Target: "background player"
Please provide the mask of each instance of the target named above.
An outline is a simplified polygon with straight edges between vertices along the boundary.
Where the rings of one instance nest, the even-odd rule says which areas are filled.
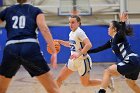
[[[32,77],[37,77],[37,78],[49,93],[60,93],[59,88],[53,79],[52,74],[50,71],[50,69],[46,63],[46,62],[40,50],[39,44],[37,40],[37,35],[35,32],[35,31],[38,26],[46,42],[48,42],[51,47],[53,51],[53,53],[51,57],[51,62],[53,63],[53,67],[56,67],[57,61],[57,54],[55,51],[55,50],[52,37],[48,28],[46,24],[44,15],[40,9],[33,6],[28,3],[27,4],[27,0],[17,0],[18,3],[17,4],[7,8],[0,12],[0,23],[3,23],[1,22],[6,21],[5,29],[7,30],[7,40],[6,45],[4,49],[3,57],[0,70],[0,93],[5,93],[12,78],[16,73],[20,67],[20,65],[23,65],[24,67],[29,73]]]

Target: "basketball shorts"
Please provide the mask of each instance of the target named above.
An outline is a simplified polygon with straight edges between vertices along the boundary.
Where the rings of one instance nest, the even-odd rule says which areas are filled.
[[[92,67],[92,61],[89,55],[86,59],[84,59],[78,58],[74,60],[70,59],[68,61],[66,65],[70,70],[74,71],[78,71],[79,75],[82,76],[83,76],[87,73],[89,73]]]
[[[11,44],[6,46],[4,50],[3,57],[0,70],[0,74],[8,78],[12,78],[12,76],[14,76],[20,67],[22,64],[23,66],[29,73],[32,77],[34,76],[38,76],[45,73],[49,71],[50,69],[45,60],[43,56],[43,55],[40,50],[40,45],[39,47],[38,43],[31,42],[29,43],[25,43]]]
[[[130,59],[126,61],[128,62],[127,64],[124,60],[124,62],[120,62],[117,64],[117,68],[118,72],[124,76],[129,79],[136,80],[138,79],[138,77],[140,70],[140,58],[136,56],[132,56],[128,58]]]

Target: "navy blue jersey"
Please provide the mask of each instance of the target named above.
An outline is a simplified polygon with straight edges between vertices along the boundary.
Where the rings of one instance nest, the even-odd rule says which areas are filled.
[[[14,5],[3,10],[0,14],[0,18],[2,21],[6,21],[6,25],[5,27],[7,31],[7,34],[8,40],[17,40],[29,38],[37,38],[37,36],[35,32],[36,28],[37,28],[36,19],[37,15],[43,12],[40,9],[29,4],[25,4],[19,5],[21,4],[17,4],[15,5]]]
[[[88,53],[94,53],[99,52],[106,49],[111,48],[112,48],[113,53],[115,53],[118,58],[122,61],[123,61],[126,56],[132,53],[133,53],[133,52],[130,47],[130,45],[127,40],[124,32],[125,30],[125,23],[123,22],[121,23],[122,27],[121,25],[121,30],[117,32],[115,36],[113,36],[115,37],[111,39],[105,44],[104,45],[94,49],[89,50]]]

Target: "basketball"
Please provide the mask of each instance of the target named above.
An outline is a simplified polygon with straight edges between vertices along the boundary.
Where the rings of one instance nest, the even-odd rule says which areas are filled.
[[[60,51],[60,44],[58,42],[54,40],[53,42],[55,46],[56,52],[59,53]],[[50,55],[51,54],[53,53],[51,48],[49,44],[47,44],[47,51]]]

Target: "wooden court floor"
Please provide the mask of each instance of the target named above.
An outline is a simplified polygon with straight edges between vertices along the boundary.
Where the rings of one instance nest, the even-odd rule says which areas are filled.
[[[7,91],[7,93],[47,93],[42,86],[36,79],[37,78],[31,78],[29,74],[27,72],[22,66],[16,75],[13,79]],[[95,87],[83,87],[80,83],[79,77],[77,72],[76,72],[70,76],[64,83],[61,88],[62,93],[96,93],[96,92],[99,88],[99,86]],[[121,76],[116,78],[114,76],[115,86],[115,91],[113,93],[132,93],[134,92],[129,88],[125,82],[124,77]],[[112,64],[106,63],[94,63],[93,66],[91,73],[91,79],[95,79],[99,78],[101,79],[103,74],[103,70],[109,66],[110,65]],[[65,64],[59,64],[58,69],[56,70],[51,69],[53,72],[55,76],[55,78],[56,78],[60,70],[64,65]],[[140,87],[140,75],[139,78],[137,81]],[[108,88],[107,93],[112,93],[109,89]]]

